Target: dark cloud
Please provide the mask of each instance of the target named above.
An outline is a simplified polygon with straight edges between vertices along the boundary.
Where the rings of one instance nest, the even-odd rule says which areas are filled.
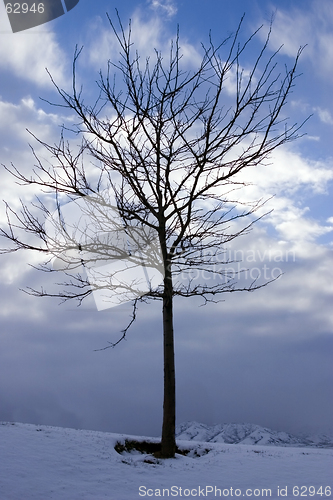
[[[2,316],[0,367],[0,394],[1,399],[0,420],[13,420],[36,423],[151,435],[159,435],[162,415],[162,379],[163,375],[161,303],[142,305],[137,321],[128,334],[128,339],[116,348],[94,352],[115,340],[128,320],[130,312],[129,304],[97,313],[92,303],[85,308],[58,306],[55,300],[25,297],[25,307],[20,315],[18,296],[11,285],[3,290],[17,300],[17,315]],[[292,432],[321,432],[330,428],[333,412],[331,356],[333,340],[328,331],[314,331],[315,325],[304,312],[284,312],[258,308],[250,313],[247,301],[248,294],[227,295],[225,303],[200,307],[197,300],[176,300],[175,317],[178,422],[196,420],[207,423],[234,422],[249,422]],[[257,292],[258,305],[263,295],[269,288]],[[36,312],[40,308],[40,317]]]

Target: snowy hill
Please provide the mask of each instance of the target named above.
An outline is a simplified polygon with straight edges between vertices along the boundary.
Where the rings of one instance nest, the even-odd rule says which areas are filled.
[[[201,497],[212,498],[236,496],[264,498],[269,497],[281,500],[281,496],[292,497],[303,495],[322,500],[332,495],[333,450],[329,449],[249,445],[217,443],[203,443],[177,440],[179,449],[191,451],[187,456],[177,455],[175,459],[160,460],[146,454],[125,452],[120,453],[115,450],[116,443],[122,443],[134,437],[103,432],[70,429],[14,423],[1,423],[0,428],[0,500],[137,500],[141,498],[181,497],[194,498]],[[157,438],[135,437],[140,441],[158,442]]]
[[[333,448],[333,437],[325,435],[317,436],[295,436],[285,432],[276,431],[253,424],[219,424],[210,426],[196,422],[187,422],[177,426],[176,433],[178,439],[184,440],[201,441],[213,443],[241,444],[256,445],[267,445],[307,447]]]

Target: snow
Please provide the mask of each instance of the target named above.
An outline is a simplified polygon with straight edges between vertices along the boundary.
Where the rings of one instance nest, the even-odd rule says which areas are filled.
[[[250,424],[219,424],[210,426],[193,421],[181,424],[177,427],[176,432],[178,439],[185,440],[201,441],[217,443],[240,444],[291,446],[333,448],[333,437],[326,435],[315,435],[307,436],[303,435],[295,436],[285,432],[272,430],[258,425]]]
[[[1,423],[0,428],[0,500],[7,500],[126,500],[163,497],[216,498],[223,496],[246,496],[278,498],[282,496],[293,497],[293,487],[300,487],[299,492],[315,498],[327,498],[332,487],[333,449],[248,445],[176,440],[179,447],[193,450],[188,456],[177,455],[175,459],[161,460],[139,453],[117,453],[114,448],[115,444],[134,437],[102,432],[60,428],[17,423]],[[157,442],[157,438],[135,437],[136,439]],[[271,495],[261,492],[262,488],[271,490]],[[316,494],[312,495],[313,490],[310,486],[315,487]]]

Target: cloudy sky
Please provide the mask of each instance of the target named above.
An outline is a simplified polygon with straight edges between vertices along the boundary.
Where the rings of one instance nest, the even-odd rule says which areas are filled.
[[[291,65],[300,45],[306,45],[299,64],[300,75],[285,112],[292,122],[301,122],[310,115],[301,139],[276,151],[268,168],[261,167],[249,173],[254,197],[274,196],[268,206],[275,209],[236,245],[247,266],[273,273],[279,268],[284,274],[279,280],[254,293],[226,294],[224,302],[200,307],[201,302],[193,298],[175,302],[175,326],[178,422],[196,420],[204,423],[249,422],[292,432],[324,432],[332,429],[333,405],[332,338],[333,328],[332,305],[333,158],[332,145],[333,119],[332,87],[333,69],[333,6],[331,0],[281,0],[277,2],[264,0],[205,0],[121,2],[81,0],[76,7],[61,17],[41,26],[13,34],[3,4],[0,9],[0,164],[12,163],[28,175],[35,163],[28,144],[33,142],[26,129],[49,143],[57,142],[61,125],[72,118],[61,108],[51,106],[45,101],[56,101],[58,97],[47,73],[46,67],[60,87],[70,91],[71,62],[76,44],[85,46],[79,64],[79,76],[88,98],[94,96],[99,69],[104,68],[108,58],[117,58],[117,49],[105,13],[114,16],[116,7],[125,24],[131,17],[136,47],[146,55],[154,47],[164,50],[175,35],[178,22],[185,65],[191,70],[201,58],[201,42],[207,42],[210,29],[217,42],[235,30],[242,14],[246,13],[242,34],[246,38],[261,24],[265,26],[254,42],[252,50],[258,50],[272,15],[275,20],[269,50],[273,52],[283,44],[277,60],[281,67]],[[27,286],[38,287],[47,284],[49,276],[37,272],[27,264],[36,262],[34,256],[16,253],[0,256],[0,420],[6,420],[151,435],[160,435],[162,412],[162,338],[161,304],[141,305],[137,321],[125,341],[115,349],[96,351],[118,338],[119,331],[126,325],[130,312],[129,304],[98,312],[91,298],[79,308],[72,304],[60,305],[56,299],[41,299],[28,296],[19,290]],[[33,191],[17,185],[3,168],[0,185],[1,197],[17,208],[20,198],[32,200]],[[0,223],[5,224],[4,204],[0,208]],[[251,50],[244,67],[251,62]]]

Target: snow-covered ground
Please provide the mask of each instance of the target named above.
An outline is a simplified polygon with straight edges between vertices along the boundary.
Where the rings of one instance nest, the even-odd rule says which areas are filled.
[[[0,427],[0,500],[98,500],[102,499],[117,500],[128,500],[144,498],[216,498],[234,496],[265,498],[296,497],[330,498],[332,494],[333,450],[320,448],[265,446],[240,444],[208,443],[193,441],[178,441],[178,447],[194,450],[187,456],[178,455],[175,459],[159,460],[137,453],[118,454],[114,449],[115,443],[133,437],[102,432],[70,429],[15,423],[2,423]],[[155,437],[149,441],[158,441]]]

